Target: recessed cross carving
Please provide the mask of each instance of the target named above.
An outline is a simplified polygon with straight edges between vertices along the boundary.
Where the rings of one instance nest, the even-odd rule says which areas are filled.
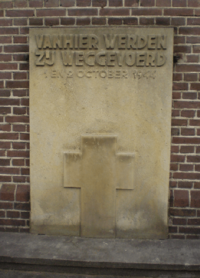
[[[64,157],[64,187],[69,188],[81,188],[81,206],[80,235],[88,237],[115,237],[116,229],[116,214],[115,210],[116,190],[132,190],[134,185],[133,167],[134,157],[133,153],[116,151],[117,143],[117,135],[109,134],[103,134],[99,135],[93,134],[81,136],[81,152],[71,151],[65,152]]]

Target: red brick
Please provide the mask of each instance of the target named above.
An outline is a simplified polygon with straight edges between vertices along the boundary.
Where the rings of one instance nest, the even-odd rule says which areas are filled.
[[[20,183],[24,183],[26,180],[26,178],[22,176],[14,176],[13,178],[13,182]]]
[[[178,188],[192,188],[193,182],[191,182],[179,181],[178,184]]]
[[[15,0],[14,3],[14,7],[22,8],[27,7],[27,0]]]
[[[77,25],[90,25],[90,18],[77,18]]]
[[[177,91],[182,90],[188,90],[188,83],[174,82],[173,85],[173,90],[179,90]]]
[[[195,119],[191,120],[190,119],[189,124],[192,126],[200,126],[200,120],[193,120]]]
[[[22,10],[18,9],[20,10],[7,10],[6,12],[6,16],[11,17],[27,17],[34,16],[34,10],[32,9],[26,10],[20,9]]]
[[[177,207],[185,207],[189,206],[189,192],[185,190],[174,190],[174,206]]]
[[[14,203],[10,202],[5,201],[7,202],[0,201],[0,209],[12,209],[13,208],[13,204]]]
[[[172,139],[172,143],[177,144],[200,144],[200,138],[184,137],[173,137]]]
[[[40,9],[38,10],[37,11],[37,15],[38,17],[53,16],[65,16],[66,14],[66,10],[64,9]]]
[[[13,125],[13,131],[19,131],[24,132],[25,130],[25,126],[24,125],[20,125],[16,124],[17,125]]]
[[[172,0],[172,6],[175,7],[186,7],[187,5],[186,4],[186,0]]]
[[[200,191],[196,190],[192,190],[191,193],[191,207],[199,208],[200,206]]]
[[[200,42],[200,37],[198,36],[187,36],[186,39],[186,43],[199,44]]]
[[[13,168],[9,167],[0,167],[0,173],[3,174],[14,174],[18,175],[19,173],[19,169],[17,168],[11,167]]]
[[[157,0],[156,3],[157,6],[162,7],[170,7],[171,5],[171,0]]]
[[[177,146],[171,146],[171,153],[178,153],[179,151],[179,147]]]
[[[11,61],[12,57],[10,54],[0,54],[0,61]]]
[[[11,182],[11,177],[9,176],[2,175],[4,176],[0,176],[0,182]]]
[[[73,18],[61,18],[61,25],[74,25],[75,23],[75,19]]]
[[[0,139],[11,140],[17,140],[18,138],[18,134],[14,133],[0,133]]]
[[[181,45],[175,45],[174,48],[174,52],[177,53],[191,53],[191,46]]]
[[[116,7],[121,7],[123,4],[122,0],[109,0],[109,6]]]
[[[200,3],[199,0],[188,0],[188,7],[200,7]]]
[[[197,99],[197,93],[189,92],[185,93],[182,93],[182,99]]]
[[[29,0],[29,7],[37,7],[35,8],[39,7],[43,7],[43,1],[39,0]]]
[[[0,19],[0,26],[12,26],[12,20],[10,19]]]
[[[158,17],[156,19],[156,25],[170,25],[170,18],[166,18]]]
[[[13,6],[13,1],[1,1],[0,4],[0,8],[12,8]]]
[[[45,18],[45,26],[52,26],[59,25],[59,18]]]
[[[180,227],[179,230],[180,233],[191,234],[200,234],[200,228],[192,228],[184,227]]]
[[[15,166],[24,166],[24,159],[13,159],[12,161],[12,165]]]
[[[30,217],[30,213],[28,212],[21,212],[21,218],[25,219],[29,219]]]
[[[199,35],[200,33],[200,27],[180,27],[179,32],[179,34],[192,35]]]
[[[0,63],[0,70],[16,70],[17,68],[17,63]]]
[[[11,143],[7,142],[0,141],[0,148],[5,149],[10,149],[10,144]]]
[[[91,5],[91,0],[77,0],[76,5],[79,6],[87,7]]]
[[[155,0],[140,0],[140,6],[143,7],[143,6],[146,7],[150,7],[155,6]]]
[[[195,170],[196,172],[200,172],[200,165],[195,165]]]
[[[28,52],[29,50],[29,46],[27,45],[9,45],[4,47],[4,51],[8,53],[24,52]]]
[[[138,19],[135,17],[126,17],[123,19],[124,25],[138,25]]]
[[[16,79],[27,79],[27,73],[25,72],[16,72],[14,73],[13,74],[13,78]]]
[[[188,219],[188,225],[200,225],[200,219],[196,218],[194,219]]]
[[[29,27],[20,27],[20,34],[27,34],[28,36],[29,32]]]
[[[40,25],[38,26],[43,25],[43,19],[41,18],[30,18],[29,20],[29,24],[32,25],[37,25],[35,26]]]
[[[184,8],[182,9],[178,8],[180,9],[176,8],[170,8],[172,9],[168,8],[170,9],[164,9],[164,15],[167,16],[165,15],[174,16],[192,16],[193,14],[193,9],[184,9]]]
[[[11,219],[0,219],[0,225],[4,225],[8,226],[6,225],[15,226],[25,226],[25,220]]]
[[[174,101],[174,108],[200,108],[200,102],[198,101],[199,102],[195,101],[196,102],[192,101]]]
[[[95,7],[99,7],[104,8],[107,4],[107,0],[92,0],[92,6]]]
[[[192,146],[181,146],[180,148],[180,152],[183,153],[193,153],[194,151],[194,147]]]
[[[30,196],[30,186],[26,185],[19,185],[17,186],[16,197],[16,201],[27,202],[29,202]]]
[[[11,73],[9,72],[0,72],[0,79],[11,79]]]
[[[21,133],[20,136],[20,140],[29,140],[29,133]]]
[[[10,28],[3,27],[5,28],[0,28],[0,33],[1,35],[6,34],[4,35],[13,34],[18,34],[19,33],[18,28],[12,28],[8,27]]]
[[[3,184],[0,190],[0,200],[9,201],[14,201],[14,199],[15,185],[13,184]]]
[[[169,233],[177,233],[177,227],[170,226],[168,227]]]
[[[47,7],[59,7],[59,1],[55,0],[44,0],[44,6]]]
[[[140,8],[142,9],[133,8],[132,11],[132,15],[138,15],[138,16],[142,15],[146,16],[145,15],[149,16],[158,15],[162,15],[162,11],[161,9],[153,8]]]
[[[14,206],[15,209],[24,210],[25,210],[29,211],[30,209],[30,204],[28,203],[15,203]]]
[[[20,216],[20,212],[18,211],[7,211],[7,217],[10,218],[19,218]]]
[[[29,99],[25,99],[27,98],[21,100],[21,105],[25,106],[29,106]]]
[[[26,64],[24,63],[22,64],[21,62],[20,67],[19,69],[22,70],[29,70],[29,64],[27,62]]]
[[[14,43],[23,43],[21,44],[26,43],[27,43],[27,37],[25,36],[16,36],[18,37],[14,37]]]
[[[193,53],[200,53],[200,45],[194,45],[193,48]]]
[[[173,225],[186,225],[186,219],[182,218],[174,218],[173,221]]]
[[[122,23],[122,18],[109,18],[108,20],[108,24],[111,25],[121,25]]]
[[[147,17],[149,18],[145,17],[142,17],[138,20],[140,20],[140,24],[143,25],[154,25],[154,18]]]
[[[16,18],[18,19],[14,19],[14,25],[19,26],[26,26],[27,24],[27,18]]]
[[[190,180],[196,179],[200,179],[200,173],[183,173],[175,172],[177,173],[173,173],[173,178],[178,179],[192,179]]]
[[[18,151],[14,150],[16,151],[8,151],[7,154],[8,157],[20,157],[24,158],[25,157],[29,157],[29,151]]]
[[[184,80],[187,81],[197,81],[197,73],[188,73],[184,74]]]
[[[29,81],[7,81],[6,83],[6,87],[9,88],[29,88]]]
[[[122,9],[124,8],[115,9],[109,8],[105,8],[100,10],[100,15],[103,16],[124,16],[129,15],[129,9],[126,8]]]
[[[187,120],[177,119],[172,119],[172,126],[186,126],[187,124]]]
[[[185,156],[181,155],[171,155],[171,162],[184,162],[185,158]]]
[[[9,166],[10,164],[10,159],[0,159],[0,166]]]
[[[9,124],[3,124],[1,125],[0,126],[0,130],[5,131],[11,131],[11,125]]]
[[[22,168],[21,171],[21,175],[30,175],[30,171],[29,168]]]
[[[13,142],[13,149],[25,149],[26,148],[26,144],[23,142]]]
[[[181,131],[181,135],[186,136],[191,136],[195,135],[195,129],[187,128],[182,128]]]
[[[193,171],[193,165],[189,164],[180,164],[180,171],[186,172],[187,171]]]
[[[200,162],[200,156],[196,155],[192,156],[187,156],[187,162],[191,162],[198,163]]]
[[[71,16],[94,16],[98,14],[98,10],[93,8],[93,9],[91,8],[89,9],[68,9],[68,15]]]
[[[92,25],[106,25],[106,18],[100,18],[96,17],[95,19],[93,16],[92,21]]]
[[[125,0],[125,6],[130,7],[135,7],[139,6],[139,1],[137,0]]]
[[[7,114],[11,113],[11,108],[9,107],[0,107],[0,114]]]
[[[171,165],[170,163],[170,170],[173,171],[177,171],[178,169],[178,164],[176,164],[172,163]]]
[[[75,6],[75,0],[60,0],[60,6],[66,7],[70,7]]]

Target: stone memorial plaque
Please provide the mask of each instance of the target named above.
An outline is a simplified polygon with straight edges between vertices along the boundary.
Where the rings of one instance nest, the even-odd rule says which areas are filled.
[[[167,28],[138,28],[120,27],[96,28],[30,28],[30,101],[31,211],[31,233],[110,238],[140,238],[159,239],[167,237],[168,223],[168,191],[169,177],[172,79],[173,29]]]

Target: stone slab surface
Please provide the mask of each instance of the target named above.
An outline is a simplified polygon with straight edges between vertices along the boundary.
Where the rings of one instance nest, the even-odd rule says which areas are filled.
[[[93,272],[100,272],[106,269],[115,270],[120,274],[120,270],[135,271],[139,270],[172,271],[200,271],[200,240],[150,240],[94,239],[73,237],[37,235],[10,233],[0,233],[0,262],[1,268],[7,264],[18,264],[32,266],[47,266],[46,272],[52,266],[64,269],[66,268],[76,272],[78,269],[93,269]],[[83,272],[79,270],[79,274]]]
[[[35,233],[107,238],[147,238],[156,239],[167,238],[168,225],[167,220],[170,153],[172,82],[173,28],[93,27],[76,28],[30,28],[30,166],[31,188],[31,232]]]

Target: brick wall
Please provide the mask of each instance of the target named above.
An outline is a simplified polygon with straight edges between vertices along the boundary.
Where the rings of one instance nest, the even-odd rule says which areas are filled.
[[[29,89],[28,36],[30,27],[73,26],[105,26],[111,25],[140,26],[169,26],[174,27],[174,59],[173,92],[172,127],[171,164],[170,183],[169,232],[170,238],[200,238],[200,232],[200,105],[200,66],[199,62],[200,44],[200,0],[194,0],[28,0],[4,1],[0,0],[0,123],[0,231],[29,232],[29,212],[30,208],[29,197],[30,186],[29,181]]]

